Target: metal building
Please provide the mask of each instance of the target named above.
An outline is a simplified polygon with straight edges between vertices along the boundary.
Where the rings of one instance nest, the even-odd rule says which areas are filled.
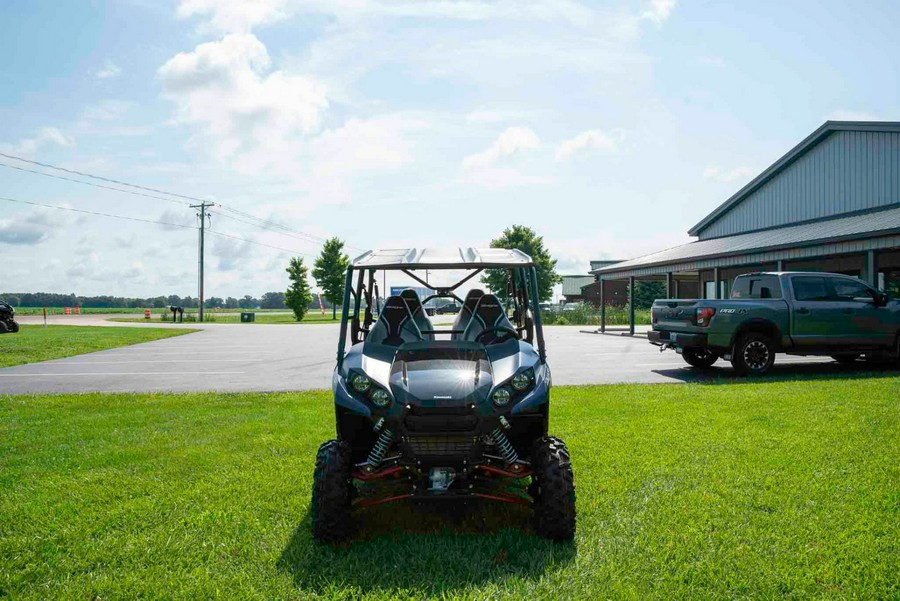
[[[732,279],[743,272],[794,270],[827,271],[858,276],[893,295],[900,296],[900,122],[846,122],[828,121],[688,231],[699,239],[688,244],[592,270],[601,287],[612,281],[626,281],[632,291],[635,280],[654,279],[666,281],[669,298],[687,298],[686,287],[708,299],[728,297]],[[601,316],[601,330],[605,329],[605,321]],[[634,333],[633,311],[630,329]]]

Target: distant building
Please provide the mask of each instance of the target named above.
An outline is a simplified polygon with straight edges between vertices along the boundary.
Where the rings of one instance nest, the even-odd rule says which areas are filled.
[[[838,122],[828,121],[688,231],[697,241],[615,264],[593,267],[591,273],[599,279],[598,287],[632,285],[637,280],[665,280],[670,298],[727,298],[733,278],[739,274],[757,271],[827,271],[857,276],[891,294],[900,296],[900,122]]]
[[[585,300],[582,292],[582,288],[594,282],[596,278],[591,275],[562,275],[562,294],[565,303],[582,302]]]

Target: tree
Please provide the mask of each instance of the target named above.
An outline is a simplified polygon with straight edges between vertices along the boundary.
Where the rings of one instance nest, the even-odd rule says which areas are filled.
[[[301,258],[297,257],[292,257],[286,270],[289,276],[290,281],[290,285],[284,296],[284,302],[288,307],[292,309],[297,321],[301,321],[307,311],[312,298],[308,279],[308,271]]]
[[[282,292],[267,292],[260,298],[260,308],[265,309],[281,309],[285,308],[285,294]]]
[[[258,305],[258,301],[250,295],[246,295],[238,301],[239,308],[246,309],[254,308]]]
[[[239,303],[237,298],[231,297],[226,297],[224,305],[226,309],[235,309],[239,307]]]
[[[655,299],[661,299],[666,297],[666,287],[664,282],[656,281],[635,281],[634,304],[635,309],[650,309]]]
[[[224,300],[218,297],[213,296],[208,298],[204,302],[204,307],[209,309],[218,308],[222,307],[224,304]]]
[[[336,319],[336,305],[343,300],[346,274],[350,259],[343,251],[345,243],[338,238],[334,237],[326,241],[320,254],[315,261],[312,273],[318,285],[323,291],[326,298],[331,302],[333,311],[333,319]]]
[[[534,262],[537,276],[538,288],[538,296],[541,301],[547,301],[551,299],[553,286],[562,281],[561,277],[556,273],[555,268],[557,261],[551,257],[548,250],[544,247],[543,238],[530,228],[514,224],[511,228],[507,228],[499,238],[492,240],[490,244],[491,248],[518,249],[531,257]],[[507,286],[508,274],[506,270],[500,269],[491,269],[486,271],[480,280],[489,287],[491,291],[503,300],[508,299]]]

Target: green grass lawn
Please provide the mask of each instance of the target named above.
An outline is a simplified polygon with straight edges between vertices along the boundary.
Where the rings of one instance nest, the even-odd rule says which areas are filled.
[[[703,385],[622,385],[555,389],[551,430],[567,440],[573,456],[579,511],[577,540],[571,545],[552,545],[517,527],[526,516],[517,508],[484,504],[453,520],[440,511],[390,505],[363,513],[361,532],[352,544],[333,549],[311,541],[308,511],[313,459],[318,443],[334,434],[329,393],[0,397],[0,595],[17,599],[228,598],[245,599],[474,598],[585,599],[614,598],[898,598],[900,591],[900,378],[865,377]]]
[[[5,367],[54,359],[140,343],[189,333],[197,330],[165,328],[125,328],[78,326],[62,326],[22,325],[19,333],[0,335],[0,367]]]

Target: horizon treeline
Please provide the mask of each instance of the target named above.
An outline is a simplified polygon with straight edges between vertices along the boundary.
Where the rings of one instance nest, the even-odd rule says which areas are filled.
[[[0,293],[0,299],[15,307],[70,307],[99,308],[165,308],[171,306],[177,306],[185,308],[198,308],[198,299],[190,296],[182,297],[175,295],[142,298],[136,297],[122,297],[105,295],[95,296],[83,296],[71,294],[48,293],[44,292],[28,293]],[[249,294],[240,298],[230,297],[222,298],[214,296],[205,299],[204,308],[252,309],[256,308],[269,309],[278,309],[285,308],[283,292],[267,292],[258,299]],[[330,309],[330,304],[323,298],[323,303]],[[318,300],[314,298],[314,304],[318,307]]]

